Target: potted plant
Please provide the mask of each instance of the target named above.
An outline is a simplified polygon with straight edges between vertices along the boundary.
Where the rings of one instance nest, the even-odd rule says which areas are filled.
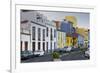
[[[57,52],[53,52],[52,55],[54,61],[60,61],[60,54]]]

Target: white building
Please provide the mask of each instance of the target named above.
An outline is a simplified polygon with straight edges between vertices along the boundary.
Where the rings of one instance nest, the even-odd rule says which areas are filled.
[[[51,51],[56,48],[56,34],[55,36],[56,32],[56,27],[54,26],[52,21],[47,20],[47,18],[43,15],[38,12],[39,11],[25,10],[21,10],[21,47],[22,51],[26,50],[35,51],[39,50],[47,52],[51,50]]]
[[[30,29],[29,22],[28,20],[24,20],[22,21],[21,22],[21,31],[20,29],[21,33],[20,31],[21,36],[20,34],[21,46],[21,51],[28,50],[30,50],[31,46],[31,37],[30,39],[31,35],[30,31],[29,27]]]
[[[47,43],[46,47],[49,53],[51,50],[51,52],[55,49],[56,49],[57,42],[56,41],[56,27],[54,26],[54,22],[48,21],[46,23],[46,45]]]

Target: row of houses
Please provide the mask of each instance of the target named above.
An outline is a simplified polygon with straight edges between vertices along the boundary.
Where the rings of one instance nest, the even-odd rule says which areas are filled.
[[[75,28],[73,27],[73,23],[65,19],[63,21],[55,21],[57,27],[57,32],[60,31],[62,34],[59,33],[59,34],[57,34],[59,38],[60,36],[64,36],[63,39],[62,39],[62,37],[57,40],[58,41],[57,43],[60,44],[60,45],[58,45],[59,46],[59,48],[64,48],[64,47],[72,47],[72,46],[76,46],[77,45],[77,38],[78,38],[78,34],[76,33]],[[64,43],[63,47],[60,46],[61,45]],[[59,40],[61,40],[62,39],[62,42],[59,42]],[[64,39],[64,40],[63,40]]]
[[[77,27],[77,21],[75,17],[73,16],[65,16],[65,19],[62,21],[55,21],[57,30],[57,33],[59,30],[62,34],[56,34],[59,36],[57,37],[62,36],[66,36],[64,37],[63,38],[65,40],[63,40],[59,42],[59,40],[61,40],[62,39],[62,37],[58,39],[57,38],[58,43],[57,41],[58,45],[59,48],[70,47],[76,47],[74,48],[83,47],[88,47],[90,43],[89,41],[90,39],[89,40],[90,36],[89,30],[90,32],[90,30],[85,28]],[[63,47],[59,46],[63,44],[64,43]],[[66,34],[63,34],[64,32]]]
[[[82,44],[80,45],[84,45],[84,37],[77,33],[76,31],[75,24],[76,26],[76,21],[75,17],[73,20],[73,17],[66,17],[64,20],[60,21],[51,21],[47,19],[47,17],[37,11],[31,10],[21,10],[21,14],[20,12],[21,18],[20,26],[21,30],[20,32],[21,36],[20,34],[21,38],[21,51],[27,50],[34,51],[32,52],[40,50],[43,51],[47,52],[51,52],[55,49],[63,48],[65,47],[72,46],[76,46]],[[72,21],[69,20],[71,19]]]

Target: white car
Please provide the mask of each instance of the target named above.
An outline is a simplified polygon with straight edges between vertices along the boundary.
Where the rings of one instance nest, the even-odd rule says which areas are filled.
[[[44,55],[44,51],[36,51],[35,50],[34,55],[39,56],[40,56]]]
[[[72,47],[69,47],[65,50],[67,51],[71,51]]]
[[[85,50],[85,58],[86,56],[89,60],[90,56],[90,52],[89,48],[86,52]]]

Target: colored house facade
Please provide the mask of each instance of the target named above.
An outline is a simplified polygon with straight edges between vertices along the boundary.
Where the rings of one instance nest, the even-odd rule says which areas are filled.
[[[87,28],[77,27],[76,32],[84,37],[84,47],[88,47],[89,41],[89,35],[90,35],[88,31],[90,29]]]
[[[73,41],[71,36],[66,36],[66,46],[69,47],[67,46],[72,46],[72,43]]]
[[[65,20],[66,21],[62,21],[61,24],[61,31],[65,32],[66,34],[66,46],[72,46],[73,39],[72,38],[72,31],[73,27],[71,23]]]
[[[78,47],[78,35],[75,30],[73,34],[72,32],[72,38],[73,42],[72,43],[73,47]]]
[[[61,27],[61,31],[66,32],[66,34],[71,34],[72,33],[72,29],[73,27],[71,23],[65,20],[66,21],[62,21],[61,24],[60,29]]]
[[[78,46],[80,47],[84,47],[84,37],[82,35],[78,34]]]
[[[59,30],[57,30],[57,48],[64,48],[66,45],[66,33]]]
[[[61,32],[64,32],[65,33],[65,47],[67,46],[68,47],[68,46],[77,46],[78,43],[77,42],[78,41],[78,34],[76,33],[76,28],[75,27],[73,27],[73,23],[69,21],[66,19],[64,21],[56,21],[56,28],[57,28],[57,30],[60,30],[60,32],[59,31],[57,35],[59,34],[59,37],[63,37],[61,36],[62,35]],[[60,42],[60,43],[58,43],[60,46],[59,46],[61,48],[62,42],[60,41],[61,38],[60,38],[58,42]],[[57,38],[59,38],[57,37]],[[57,39],[58,40],[58,39]],[[63,41],[64,41],[64,40]]]

